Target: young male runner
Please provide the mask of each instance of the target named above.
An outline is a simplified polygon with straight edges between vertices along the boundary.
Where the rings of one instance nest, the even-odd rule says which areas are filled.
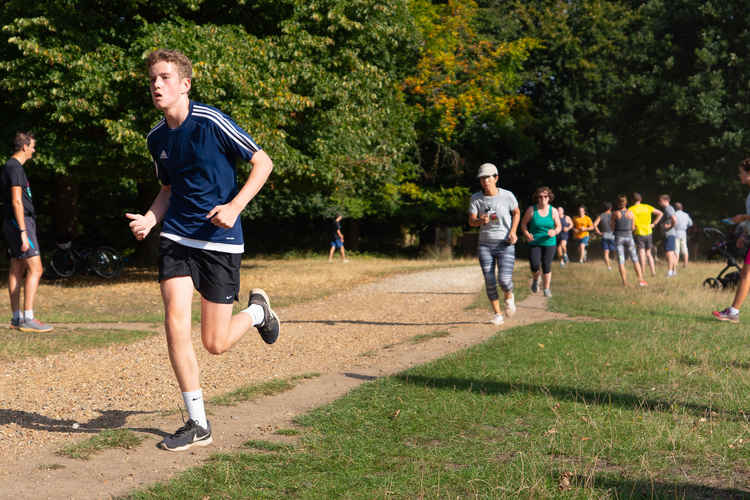
[[[165,438],[159,445],[167,451],[183,451],[195,445],[205,446],[212,442],[211,427],[207,420],[199,380],[199,368],[191,339],[191,304],[194,288],[201,294],[201,336],[204,347],[213,354],[221,354],[233,346],[251,326],[255,326],[266,343],[275,343],[281,326],[265,292],[259,288],[251,291],[248,307],[237,314],[232,314],[233,301],[238,300],[240,262],[244,250],[243,235],[239,215],[265,183],[273,167],[271,160],[231,118],[214,108],[190,100],[188,94],[191,88],[192,68],[190,60],[179,51],[159,49],[151,53],[147,59],[152,102],[165,116],[148,134],[147,142],[162,188],[146,214],[126,214],[135,238],[142,241],[158,222],[162,221],[159,255],[159,281],[165,309],[165,324],[169,356],[189,415],[188,421],[172,435]],[[239,158],[251,162],[253,167],[245,184],[238,190],[234,162]]]

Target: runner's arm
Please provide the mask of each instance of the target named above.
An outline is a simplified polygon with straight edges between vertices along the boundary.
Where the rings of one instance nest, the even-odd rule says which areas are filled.
[[[125,214],[127,218],[131,220],[129,226],[134,235],[137,240],[142,240],[148,235],[152,228],[162,220],[169,206],[171,195],[171,186],[162,186],[160,192],[158,193],[151,206],[145,215],[128,213]]]
[[[20,232],[21,238],[21,252],[25,252],[29,250],[30,246],[25,224],[22,196],[22,187],[18,185],[11,186],[11,202],[13,214]]]
[[[653,228],[657,225],[664,215],[663,212],[657,209],[654,209],[652,213],[656,215],[656,219],[651,223],[651,228]]]
[[[512,225],[508,236],[508,240],[510,244],[515,244],[518,239],[517,232],[520,220],[520,209],[516,206],[512,211]]]
[[[271,159],[265,151],[261,150],[254,153],[250,161],[253,167],[249,176],[245,183],[236,196],[229,203],[215,206],[206,216],[214,225],[225,228],[233,227],[238,216],[247,205],[257,194],[266,182],[273,168],[273,163]]]
[[[533,215],[533,207],[528,207],[524,214],[523,218],[521,219],[520,226],[522,234],[524,235],[529,242],[533,241],[535,237],[528,232],[528,228],[527,226]]]

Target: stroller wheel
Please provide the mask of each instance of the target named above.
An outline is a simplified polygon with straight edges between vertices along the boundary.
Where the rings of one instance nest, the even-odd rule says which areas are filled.
[[[722,288],[722,284],[717,278],[711,277],[706,279],[705,279],[703,283],[703,287],[705,287],[713,289],[718,289]]]

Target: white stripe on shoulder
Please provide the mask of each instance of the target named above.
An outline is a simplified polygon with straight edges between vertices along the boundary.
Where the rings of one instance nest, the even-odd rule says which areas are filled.
[[[203,117],[208,119],[215,123],[218,127],[232,139],[241,147],[253,153],[257,152],[260,148],[250,137],[229,120],[216,110],[204,106],[194,105],[193,110],[193,115]]]
[[[150,137],[156,130],[164,126],[166,122],[165,118],[162,118],[150,131],[147,135],[146,138]]]

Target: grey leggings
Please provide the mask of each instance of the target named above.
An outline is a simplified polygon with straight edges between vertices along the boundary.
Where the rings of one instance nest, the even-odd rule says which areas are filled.
[[[487,295],[491,301],[498,300],[499,296],[497,288],[499,283],[500,288],[505,292],[509,292],[513,290],[513,284],[512,277],[515,260],[515,246],[503,241],[496,244],[488,244],[480,243],[478,250],[478,255],[481,268],[484,276]],[[494,271],[497,265],[497,275]]]

